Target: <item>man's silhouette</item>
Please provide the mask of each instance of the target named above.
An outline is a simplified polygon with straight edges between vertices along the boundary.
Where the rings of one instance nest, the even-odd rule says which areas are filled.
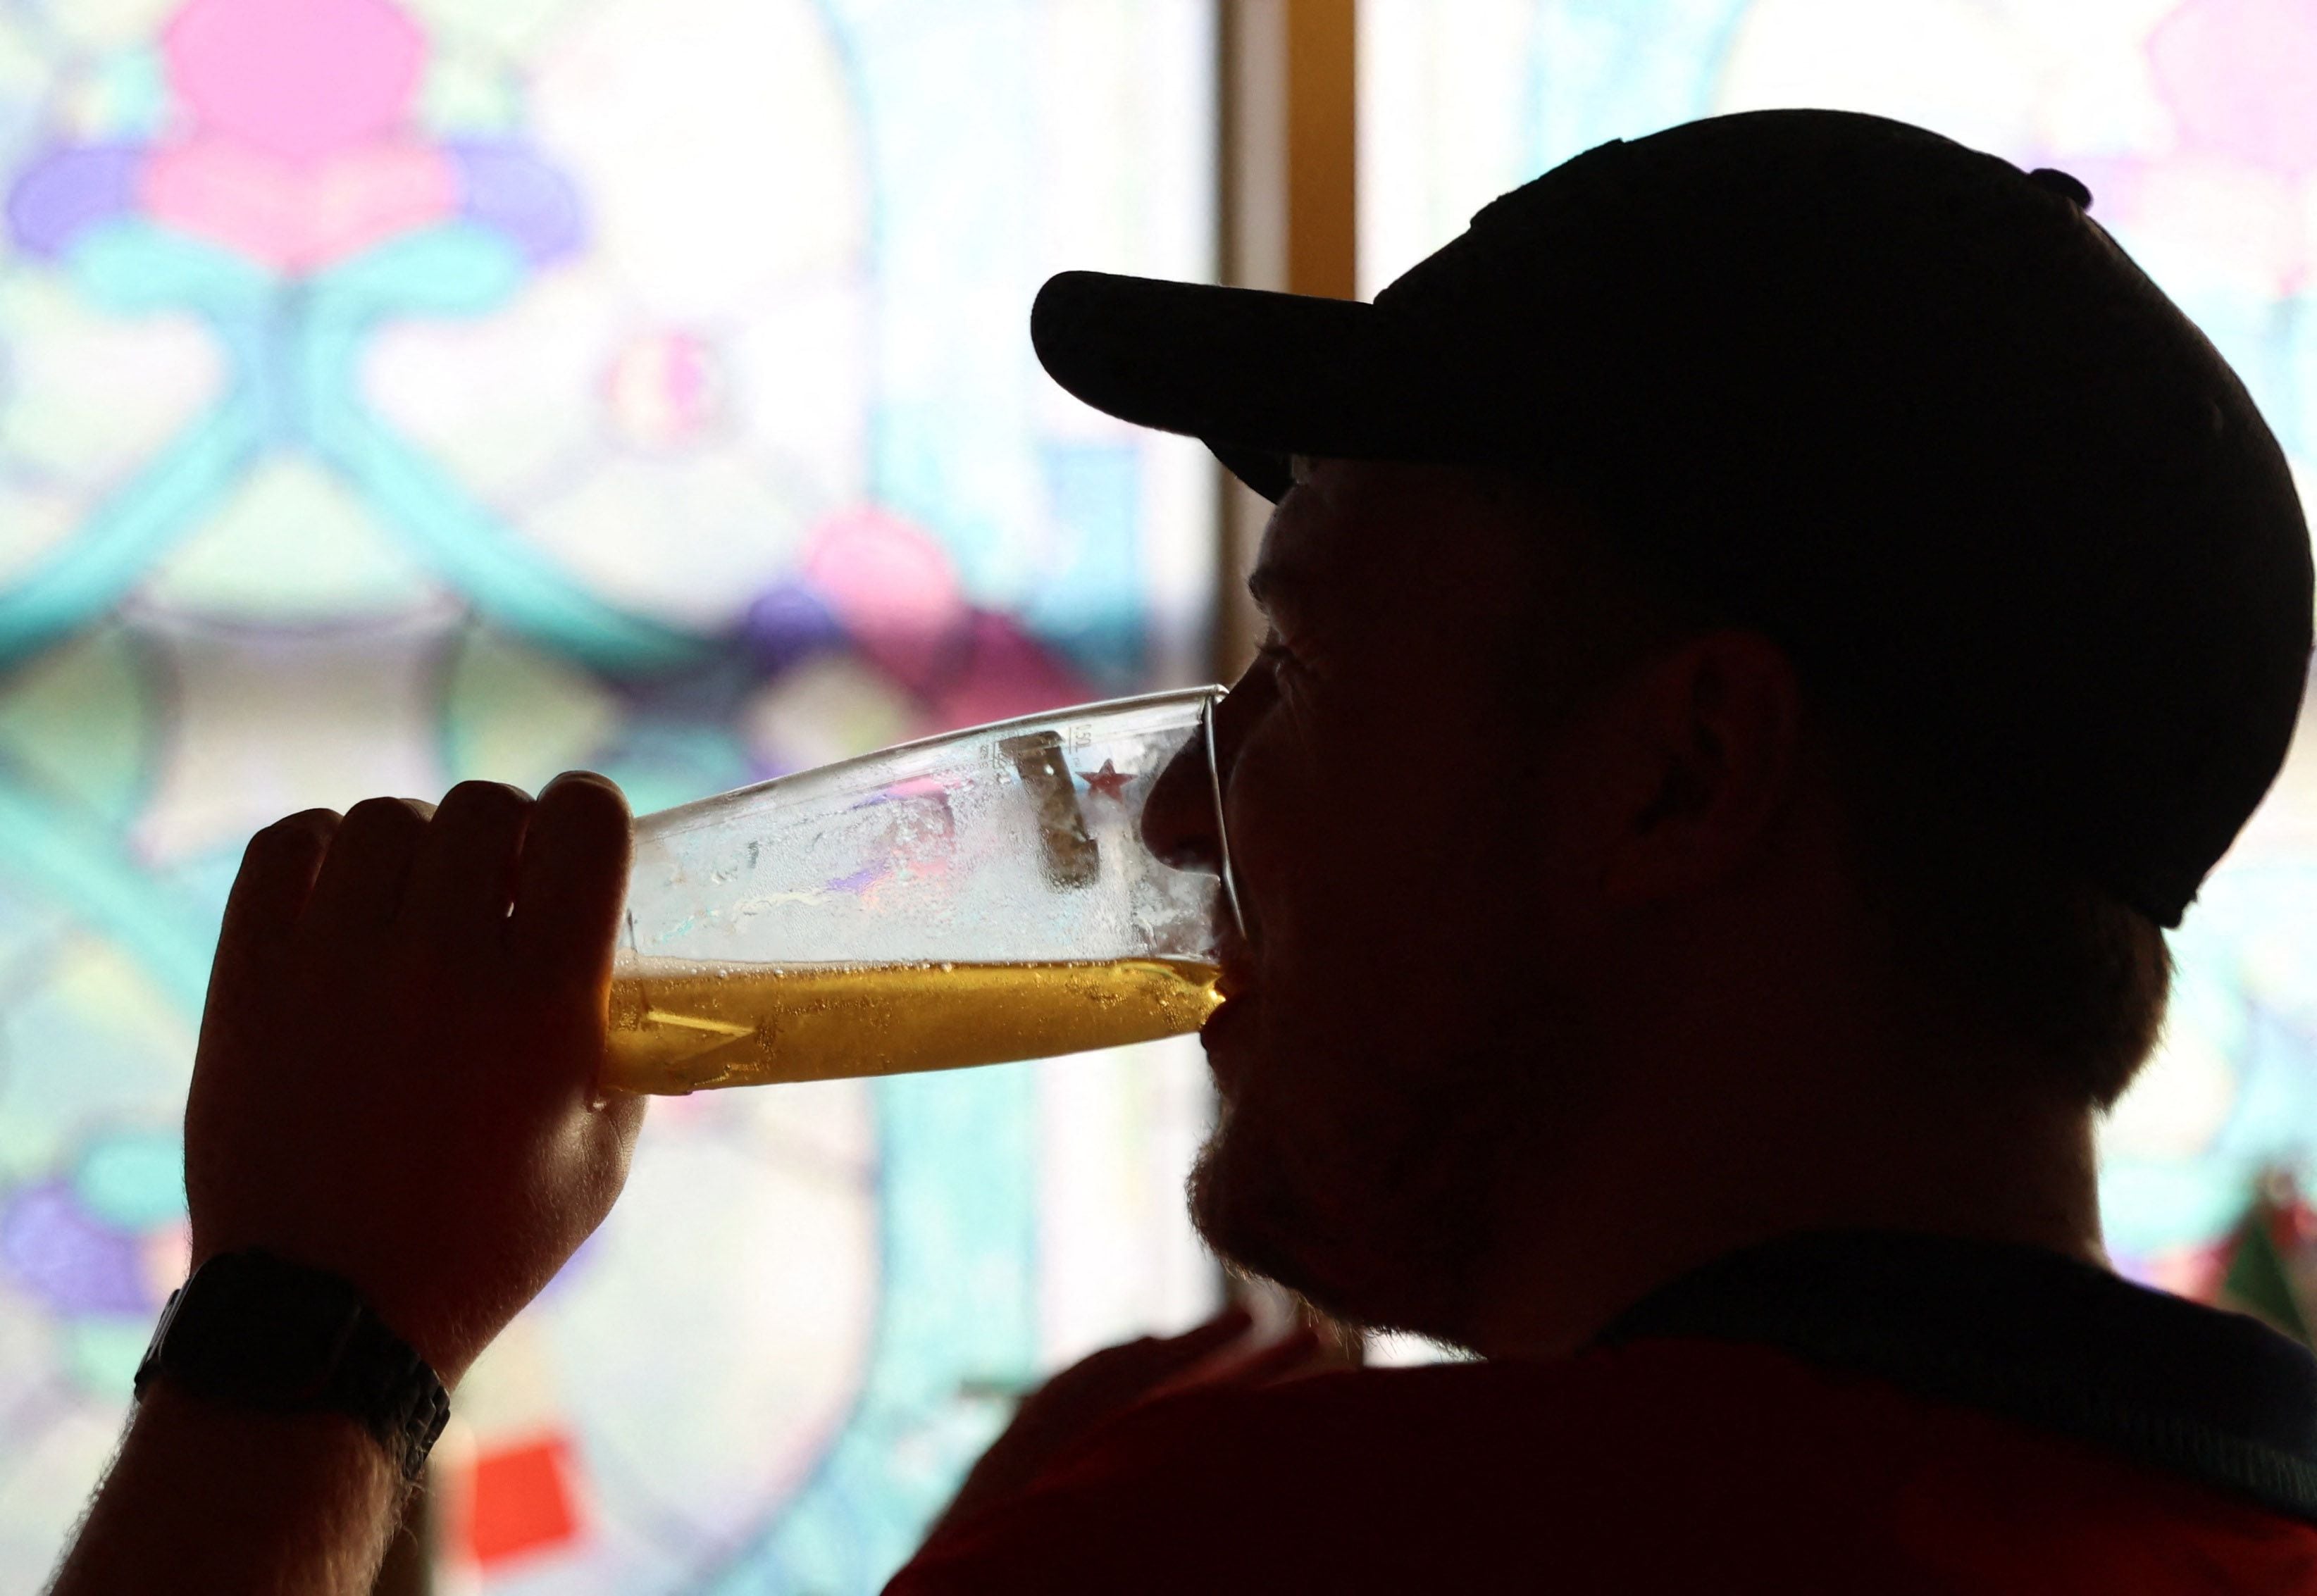
[[[1030,1401],[895,1590],[2317,1590],[2317,1363],[2259,1325],[2123,1283],[2102,1257],[2090,1134],[2161,1024],[2173,926],[2277,771],[2298,713],[2310,646],[2310,551],[2283,457],[2223,361],[2092,221],[2084,189],[1887,120],[1767,111],[1596,149],[1512,193],[1368,306],[1071,273],[1047,286],[1032,331],[1056,379],[1114,415],[1197,436],[1277,506],[1252,581],[1272,633],[1218,718],[1221,816],[1188,766],[1161,782],[1145,827],[1167,855],[1235,865],[1244,919],[1205,1039],[1224,1107],[1193,1184],[1194,1215],[1220,1251],[1356,1322],[1416,1330],[1480,1354],[1470,1363],[1285,1378],[1302,1349],[1231,1358],[1236,1322],[1093,1359]],[[336,1274],[451,1382],[610,1203],[634,1122],[587,1108],[622,856],[616,794],[576,779],[528,803],[499,789],[288,820],[254,843],[221,945],[187,1132],[197,1259],[267,1252]],[[358,1575],[392,1501],[391,1456],[336,1415],[263,1415],[163,1361],[61,1587],[106,1591],[172,1565],[316,1588]]]

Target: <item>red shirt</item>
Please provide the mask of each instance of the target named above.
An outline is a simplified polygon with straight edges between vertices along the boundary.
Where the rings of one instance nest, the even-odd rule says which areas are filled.
[[[1686,1333],[1664,1334],[1644,1316],[1574,1359],[1330,1374],[1261,1390],[1195,1391],[1146,1403],[1080,1442],[1026,1492],[950,1528],[894,1579],[890,1596],[989,1592],[2317,1592],[2317,1363],[2250,1322],[2144,1292],[2064,1260],[2038,1256],[2026,1270],[2054,1288],[2026,1289],[2004,1273],[1901,1282],[1922,1302],[1861,1302],[1856,1279],[1834,1281],[1778,1347],[1755,1327],[1698,1330],[1695,1301],[1660,1315]],[[1713,1297],[1710,1315],[1739,1324],[1750,1313],[1745,1291]],[[1992,1303],[2016,1326],[1974,1338],[1971,1320]],[[1784,1315],[1797,1295],[1773,1271],[1767,1297]]]

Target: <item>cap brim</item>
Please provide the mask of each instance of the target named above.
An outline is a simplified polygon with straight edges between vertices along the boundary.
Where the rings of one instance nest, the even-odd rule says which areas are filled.
[[[1447,406],[1430,402],[1437,379],[1391,314],[1362,302],[1073,271],[1051,278],[1033,303],[1033,344],[1043,367],[1065,389],[1096,408],[1132,423],[1200,439],[1248,486],[1275,501],[1288,486],[1288,455],[1424,461],[1453,458],[1453,439],[1442,436]]]

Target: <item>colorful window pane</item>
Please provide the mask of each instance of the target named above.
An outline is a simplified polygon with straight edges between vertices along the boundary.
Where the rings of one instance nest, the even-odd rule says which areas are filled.
[[[1213,553],[1211,468],[1195,446],[1138,434],[1066,399],[1032,361],[1026,308],[1048,272],[1076,264],[1198,278],[1212,262],[1212,17],[1187,0],[58,0],[0,13],[0,1585],[37,1585],[112,1444],[136,1359],[185,1247],[178,1117],[217,915],[243,839],[283,811],[489,777],[532,786],[574,764],[608,771],[646,810],[927,731],[1200,675]],[[938,1078],[724,1093],[658,1105],[620,1211],[468,1379],[440,1458],[448,1580],[488,1592],[872,1591],[1037,1371],[1106,1340],[1201,1313],[1214,1277],[1180,1217],[1180,1178],[1206,1110],[1195,1051],[1175,1048]]]
[[[2028,166],[2057,165],[2088,183],[2098,218],[2205,330],[2251,389],[2303,478],[2317,450],[2317,343],[2310,315],[2317,191],[2317,9],[2260,0],[2169,0],[2089,6],[2068,0],[1363,0],[1361,13],[1361,279],[1369,293],[1461,229],[1468,215],[1494,195],[1597,143],[1722,111],[1800,104],[1868,111],[1918,122]],[[2308,1190],[2317,1171],[2317,762],[2304,740],[2267,803],[2171,940],[2180,975],[2161,1050],[2103,1128],[2103,1200],[2110,1248],[2127,1271],[2201,1294],[2214,1287],[2229,1236],[2265,1175],[2282,1171]]]

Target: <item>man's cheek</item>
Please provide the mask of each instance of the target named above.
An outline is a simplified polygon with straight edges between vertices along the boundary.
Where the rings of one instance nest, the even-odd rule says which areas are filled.
[[[1374,1078],[1376,1061],[1357,1046],[1355,1037],[1337,1024],[1341,1006],[1304,1018],[1292,1005],[1267,1006],[1266,1032],[1257,1067],[1249,1071],[1238,1094],[1237,1110],[1291,1183],[1315,1199],[1336,1191],[1374,1150],[1379,1113],[1391,1096]]]
[[[1301,1245],[1337,1227],[1349,1194],[1344,1190],[1347,1150],[1341,1126],[1330,1122],[1335,1105],[1308,1090],[1309,1079],[1289,1065],[1251,1076],[1235,1096],[1207,1153],[1212,1213],[1222,1233],[1210,1237],[1267,1272],[1285,1270]]]

